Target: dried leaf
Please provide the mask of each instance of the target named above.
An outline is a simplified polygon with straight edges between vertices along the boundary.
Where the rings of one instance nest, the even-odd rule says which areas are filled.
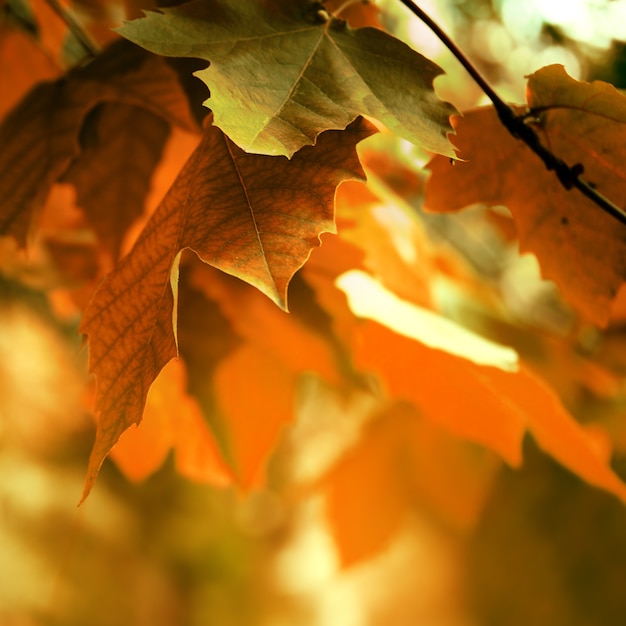
[[[4,189],[0,201],[0,234],[12,234],[24,245],[33,212],[39,208],[52,186],[80,153],[79,134],[87,114],[97,105],[108,100],[150,110],[156,115],[190,130],[196,129],[188,110],[186,100],[179,86],[175,72],[166,65],[162,59],[147,54],[139,48],[119,43],[84,68],[78,68],[57,82],[39,84],[4,121],[0,128],[0,143],[3,147],[0,157],[0,188]]]
[[[456,142],[463,158],[469,159],[451,168],[447,160],[436,157],[427,165],[433,174],[427,184],[426,208],[438,212],[455,211],[471,204],[506,205],[512,213],[519,236],[521,251],[537,255],[544,277],[555,280],[566,300],[588,319],[603,327],[608,321],[611,303],[620,285],[626,278],[626,228],[577,191],[563,188],[553,172],[547,171],[540,160],[522,143],[511,137],[491,108],[468,112],[457,124],[458,138]],[[602,194],[620,204],[626,196],[626,177],[622,166],[626,156],[626,97],[609,85],[598,81],[590,84],[576,81],[567,76],[561,66],[548,66],[530,77],[528,102],[537,119],[533,124],[546,146],[556,155],[571,165],[581,163],[584,167],[583,178],[591,182]]]
[[[81,207],[103,246],[115,260],[119,257],[123,240],[129,227],[143,212],[153,172],[160,160],[163,148],[169,134],[169,125],[163,119],[152,113],[134,106],[112,103],[104,103],[93,110],[86,119],[81,134],[81,155],[70,167],[62,179],[76,187],[77,195],[76,204]]]
[[[184,167],[176,181],[144,229],[133,249],[101,284],[83,318],[81,330],[90,336],[90,370],[96,374],[98,389],[97,415],[98,429],[89,467],[86,489],[87,493],[105,456],[124,430],[140,421],[148,389],[164,365],[177,354],[176,333],[178,263],[182,249],[191,248],[204,262],[246,280],[285,307],[287,285],[293,274],[306,260],[312,247],[319,245],[319,232],[334,229],[333,204],[335,188],[343,179],[362,176],[354,145],[372,131],[363,120],[355,122],[347,131],[326,133],[315,147],[305,148],[292,159],[245,154],[214,127],[207,127],[201,142]]]

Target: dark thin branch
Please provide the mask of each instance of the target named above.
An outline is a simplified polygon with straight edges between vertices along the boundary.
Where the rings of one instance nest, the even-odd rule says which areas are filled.
[[[581,164],[570,166],[555,155],[542,144],[536,132],[523,116],[518,116],[497,94],[468,59],[441,28],[418,6],[411,0],[400,0],[408,9],[429,27],[461,64],[492,102],[501,122],[514,137],[524,142],[541,159],[548,170],[554,170],[557,177],[566,190],[575,188],[606,212],[626,226],[626,212],[597,191],[591,184],[580,178],[583,168]]]
[[[439,26],[436,22],[411,0],[400,0],[408,9],[430,28],[430,29],[455,57],[489,98],[500,115],[501,111],[511,111],[509,106],[503,101],[451,39]]]
[[[68,11],[64,9],[62,5],[56,0],[46,0],[46,2],[50,7],[65,23],[74,37],[86,52],[90,56],[95,58],[100,52],[98,48],[81,26]]]

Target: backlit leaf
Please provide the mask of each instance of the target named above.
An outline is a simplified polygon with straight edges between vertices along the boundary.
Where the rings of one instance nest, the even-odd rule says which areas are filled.
[[[327,490],[327,513],[343,566],[348,566],[381,550],[385,547],[408,513],[411,495],[410,488],[410,466],[412,454],[409,422],[416,417],[409,408],[399,405],[390,409],[371,423],[357,445],[347,453],[325,479],[324,484]]]
[[[355,349],[355,361],[361,367],[378,373],[393,397],[410,401],[429,418],[456,436],[481,444],[494,450],[513,466],[521,464],[521,444],[524,431],[528,429],[542,448],[565,466],[591,484],[607,490],[626,502],[626,486],[611,469],[607,461],[549,388],[525,367],[516,372],[506,372],[493,367],[479,366],[453,355],[426,347],[418,342],[404,339],[378,324],[367,322],[361,328]]]
[[[518,366],[517,354],[510,348],[492,342],[466,329],[436,313],[400,298],[366,273],[358,270],[352,270],[339,277],[335,283],[347,295],[351,310],[359,317],[373,320],[391,328],[398,333],[416,340],[423,344],[464,358],[480,365],[488,365],[508,371],[515,371]]]
[[[326,511],[343,567],[349,566],[374,555],[387,547],[414,507],[427,505],[449,524],[460,529],[470,528],[476,523],[488,492],[494,470],[498,465],[491,456],[479,454],[475,448],[450,436],[430,421],[422,418],[410,405],[400,403],[384,407],[367,424],[359,440],[324,477],[322,486],[326,494]]]
[[[494,367],[479,366],[467,360],[439,350],[430,348],[417,341],[402,336],[376,323],[367,321],[360,328],[355,342],[354,355],[356,365],[363,370],[377,373],[392,397],[409,401],[419,408],[426,416],[458,437],[478,443],[495,451],[511,465],[516,466],[521,463],[521,445],[526,423],[523,412],[504,395],[499,392],[498,379],[510,375]]]
[[[361,120],[354,123],[347,131],[326,133],[315,146],[303,149],[292,159],[246,154],[229,141],[218,128],[207,126],[202,140],[144,229],[133,249],[101,284],[85,313],[81,328],[90,338],[90,370],[96,374],[98,389],[97,411],[98,429],[89,467],[86,492],[93,483],[103,459],[125,429],[140,421],[149,388],[163,366],[177,354],[176,332],[178,264],[181,252],[189,247],[204,261],[255,286],[285,308],[287,286],[294,273],[307,259],[311,249],[319,244],[319,233],[334,229],[334,189],[343,179],[362,177],[355,149],[356,143],[372,132],[370,125]]]
[[[604,326],[609,318],[611,302],[626,277],[626,228],[574,189],[567,192],[558,180],[524,144],[510,136],[491,107],[469,112],[457,122],[457,145],[467,162],[458,162],[452,168],[447,160],[436,157],[427,165],[433,174],[427,183],[426,208],[438,212],[454,211],[476,203],[507,206],[513,215],[523,252],[532,252],[537,256],[544,276],[556,282],[567,301],[590,320]],[[622,206],[626,197],[626,177],[623,167],[626,156],[626,97],[605,82],[582,83],[568,77],[561,66],[550,66],[539,71],[530,78],[528,86],[528,103],[534,113],[530,121],[547,147],[570,165],[580,163],[585,167],[582,177],[592,183],[605,196]]]
[[[148,13],[146,18],[126,23],[119,31],[123,36],[152,51],[166,56],[195,57],[210,61],[210,67],[195,73],[209,88],[212,96],[205,104],[213,110],[216,124],[239,146],[248,152],[291,156],[304,145],[314,144],[319,133],[331,129],[343,129],[359,115],[370,115],[403,137],[431,151],[454,157],[455,153],[447,139],[453,107],[437,99],[431,85],[441,69],[397,39],[376,28],[353,29],[340,19],[326,19],[318,6],[305,0],[270,0],[260,3],[247,0],[197,0],[188,4]]]
[[[262,485],[264,466],[270,451],[272,451],[283,427],[293,419],[295,399],[295,375],[282,363],[272,355],[249,344],[235,350],[218,366],[214,381],[218,405],[226,420],[233,459],[239,484],[245,489]]]

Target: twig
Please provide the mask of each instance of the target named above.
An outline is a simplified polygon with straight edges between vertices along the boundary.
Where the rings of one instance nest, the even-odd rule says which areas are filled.
[[[100,52],[98,48],[81,26],[67,10],[65,10],[57,0],[46,0],[46,2],[49,6],[65,23],[74,37],[87,53],[90,56],[95,58]]]
[[[462,65],[491,101],[494,106],[501,122],[514,137],[524,142],[541,159],[548,170],[554,170],[557,177],[565,189],[569,190],[574,187],[622,224],[626,225],[626,212],[597,191],[591,184],[579,177],[583,171],[582,165],[578,164],[570,166],[555,155],[542,144],[537,134],[524,118],[516,115],[513,109],[502,100],[467,58],[442,29],[418,6],[411,0],[400,0],[410,11],[426,24]]]

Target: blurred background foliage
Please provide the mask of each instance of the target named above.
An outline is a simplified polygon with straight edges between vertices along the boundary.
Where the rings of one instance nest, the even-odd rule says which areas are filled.
[[[626,618],[626,510],[614,498],[591,488],[556,465],[528,442],[522,470],[499,469],[476,525],[460,528],[446,522],[424,502],[416,502],[411,517],[384,553],[343,570],[327,529],[320,496],[293,495],[283,479],[294,456],[315,454],[315,445],[302,452],[302,433],[287,434],[275,460],[269,488],[246,495],[195,484],[177,475],[172,461],[144,482],[133,485],[108,461],[90,498],[77,509],[93,434],[93,422],[85,410],[86,356],[77,334],[77,319],[57,317],[44,296],[49,279],[35,257],[15,264],[10,242],[2,242],[0,286],[0,626],[164,625],[356,626],[429,624],[435,626],[621,626]],[[432,0],[419,4],[439,22],[507,100],[524,102],[524,75],[550,63],[563,63],[574,78],[603,79],[626,88],[626,0],[527,0]],[[624,405],[605,399],[562,375],[557,351],[547,355],[543,342],[529,343],[524,325],[538,324],[547,334],[562,322],[560,309],[540,308],[536,298],[519,305],[524,309],[522,327],[494,325],[465,309],[462,320],[510,343],[547,372],[581,421],[599,417],[617,442],[617,469],[626,476],[626,437]],[[380,0],[382,23],[445,68],[448,75],[437,80],[438,92],[461,110],[485,102],[480,92],[441,44],[394,0]],[[598,354],[617,373],[622,369],[623,328],[615,327]],[[462,229],[458,239],[481,239],[489,232],[482,219],[457,217]],[[75,2],[76,14],[101,23],[96,4]],[[515,279],[537,271],[516,258]],[[332,423],[322,421],[325,437],[332,437]],[[479,260],[482,247],[463,250]],[[596,345],[597,336],[589,329],[592,338],[577,347]]]

